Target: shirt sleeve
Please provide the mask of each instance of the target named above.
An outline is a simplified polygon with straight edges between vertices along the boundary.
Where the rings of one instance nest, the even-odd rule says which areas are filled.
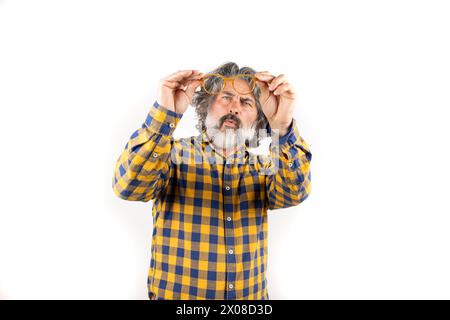
[[[285,136],[279,137],[278,145],[271,143],[269,148],[270,152],[268,164],[271,168],[273,172],[266,175],[266,183],[267,201],[268,209],[274,210],[275,209],[285,208],[298,205],[306,199],[310,193],[311,187],[311,181],[310,164],[312,156],[309,146],[300,135],[294,118]],[[268,129],[270,133],[269,125]]]
[[[171,173],[172,162],[170,153],[173,146],[173,140],[172,135],[182,115],[166,108],[160,105],[155,101],[141,127],[132,134],[124,149],[116,162],[113,179],[113,191],[119,197],[126,200],[135,201],[148,201],[157,197],[167,186]]]

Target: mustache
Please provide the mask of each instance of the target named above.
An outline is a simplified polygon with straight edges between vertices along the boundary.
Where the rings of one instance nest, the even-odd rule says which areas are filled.
[[[241,128],[241,124],[242,124],[239,118],[236,116],[232,114],[227,114],[219,119],[220,126],[218,127],[220,128],[226,120],[230,120],[235,122],[238,128]]]

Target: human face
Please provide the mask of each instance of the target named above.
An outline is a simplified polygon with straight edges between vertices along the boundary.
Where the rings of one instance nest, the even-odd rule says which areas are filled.
[[[226,149],[237,146],[245,142],[245,139],[250,139],[254,137],[257,114],[257,106],[253,94],[240,94],[235,91],[231,83],[228,81],[222,91],[216,95],[215,99],[209,108],[207,117],[205,122],[208,135],[216,142],[216,146]],[[249,86],[247,82],[241,79],[235,79],[235,85],[236,89],[242,92],[249,91]]]

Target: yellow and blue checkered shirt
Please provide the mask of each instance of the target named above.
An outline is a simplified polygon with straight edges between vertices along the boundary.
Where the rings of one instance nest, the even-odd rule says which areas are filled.
[[[299,134],[294,118],[287,134],[279,138],[278,146],[270,146],[268,155],[253,155],[244,144],[234,154],[224,157],[214,149],[205,132],[195,137],[174,139],[172,134],[183,115],[167,109],[155,102],[141,127],[132,134],[116,164],[113,180],[113,189],[116,195],[125,200],[140,201],[154,200],[152,211],[153,219],[153,229],[150,267],[148,277],[148,291],[150,296],[159,299],[268,299],[266,272],[268,247],[267,240],[268,209],[284,208],[298,205],[307,198],[310,192],[310,169],[311,153],[308,146]],[[277,169],[269,172],[278,161]]]

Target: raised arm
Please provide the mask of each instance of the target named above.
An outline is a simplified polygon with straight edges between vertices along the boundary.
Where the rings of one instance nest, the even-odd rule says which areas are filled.
[[[270,156],[276,172],[266,177],[266,189],[269,209],[275,209],[284,208],[297,205],[306,199],[309,194],[311,185],[310,162],[312,156],[308,146],[299,134],[295,119],[293,117],[293,112],[296,99],[296,94],[294,88],[287,80],[284,74],[275,76],[267,71],[255,73],[261,92],[260,99],[261,107],[268,121],[270,130],[274,129],[278,130],[279,137],[279,147],[275,144],[271,144],[270,149]]]
[[[113,189],[115,194],[122,199],[134,201],[148,201],[157,197],[161,194],[168,184],[172,170],[171,152],[174,141],[172,135],[185,110],[191,101],[194,91],[200,84],[201,73],[195,70],[185,70],[176,72],[162,79],[158,88],[158,99],[151,108],[146,119],[141,128],[135,131],[130,138],[116,163],[113,180]]]
[[[164,190],[168,183],[170,177],[172,164],[170,155],[173,144],[172,134],[183,114],[178,114],[155,102],[151,108],[145,121],[141,128],[135,131],[131,136],[124,149],[116,162],[113,181],[113,189],[115,194],[122,199],[134,201],[148,201],[155,198]]]
[[[270,145],[270,157],[272,166],[277,160],[278,167],[275,173],[266,176],[266,182],[267,204],[268,208],[273,210],[276,209],[285,208],[298,205],[308,197],[311,189],[311,181],[310,164],[312,155],[306,142],[299,134],[295,120],[294,118],[287,134],[279,139],[279,145]]]

